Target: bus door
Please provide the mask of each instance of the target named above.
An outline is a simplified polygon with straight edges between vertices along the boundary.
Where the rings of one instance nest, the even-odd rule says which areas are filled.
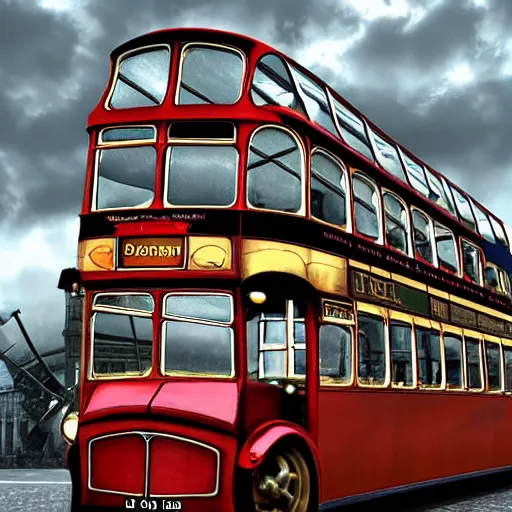
[[[276,285],[264,291],[253,287],[246,295],[246,333],[248,372],[246,419],[246,429],[251,430],[257,423],[272,419],[281,419],[290,421],[310,430],[314,421],[312,417],[318,390],[318,363],[316,318],[313,309],[314,305],[304,292],[296,293]]]

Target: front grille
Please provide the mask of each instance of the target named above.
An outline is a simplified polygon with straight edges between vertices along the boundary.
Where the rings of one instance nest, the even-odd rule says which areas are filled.
[[[220,452],[216,449],[198,441],[177,436],[151,432],[128,432],[97,437],[89,442],[89,490],[131,496],[159,497],[216,496],[219,488]]]

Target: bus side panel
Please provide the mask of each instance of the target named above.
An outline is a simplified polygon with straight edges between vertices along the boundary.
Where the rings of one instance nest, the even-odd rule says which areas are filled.
[[[346,389],[321,388],[319,395],[319,449],[323,478],[321,502],[382,489],[467,473],[512,465],[512,444],[508,441],[512,416],[512,400],[505,396],[450,392]]]

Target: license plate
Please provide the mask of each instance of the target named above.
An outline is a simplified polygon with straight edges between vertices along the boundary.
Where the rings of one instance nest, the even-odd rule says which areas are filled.
[[[181,501],[178,501],[160,498],[156,499],[130,498],[125,498],[125,510],[144,511],[161,511],[182,510],[182,505]]]

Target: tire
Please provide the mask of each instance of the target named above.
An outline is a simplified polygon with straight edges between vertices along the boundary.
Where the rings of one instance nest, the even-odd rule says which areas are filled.
[[[275,512],[311,512],[313,508],[313,484],[309,468],[306,460],[299,450],[292,448],[282,447],[271,452],[257,469],[252,474],[252,495],[256,512],[270,511]]]

